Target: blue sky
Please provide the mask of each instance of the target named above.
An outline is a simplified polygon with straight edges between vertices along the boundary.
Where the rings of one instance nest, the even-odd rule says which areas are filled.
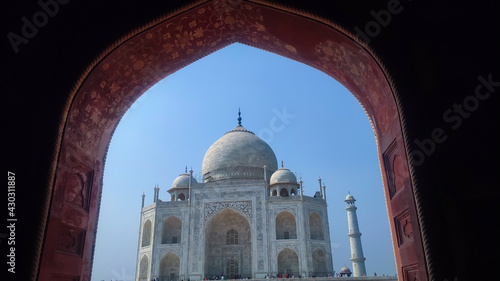
[[[136,266],[141,198],[142,192],[146,194],[145,205],[152,204],[154,185],[160,185],[160,200],[170,200],[167,191],[177,176],[184,172],[185,166],[192,167],[195,176],[201,177],[201,165],[205,153],[212,143],[237,125],[238,108],[241,108],[242,125],[266,141],[275,152],[277,159],[304,181],[304,194],[312,196],[318,188],[318,175],[325,181],[334,267],[337,273],[344,264],[351,268],[347,221],[344,198],[349,191],[357,199],[358,215],[367,271],[370,276],[375,272],[379,275],[396,273],[392,243],[374,134],[367,115],[352,94],[331,77],[313,68],[271,53],[240,44],[233,44],[186,67],[160,81],[137,100],[122,118],[114,134],[107,155],[92,277],[92,281],[107,280],[134,280]]]

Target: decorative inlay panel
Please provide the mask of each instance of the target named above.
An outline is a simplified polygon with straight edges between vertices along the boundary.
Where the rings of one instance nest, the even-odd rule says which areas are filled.
[[[386,171],[386,175],[387,181],[390,197],[392,199],[396,193],[404,187],[404,180],[405,178],[402,172],[403,166],[403,161],[399,153],[397,142],[395,139],[389,146],[383,154],[383,158],[384,164]]]
[[[282,244],[280,243],[276,245],[276,256],[283,250],[287,248],[288,248],[292,250],[298,255],[299,255],[299,245],[297,244],[292,244],[286,243],[288,244]]]
[[[403,280],[406,281],[416,281],[420,280],[418,273],[418,264],[414,264],[412,265],[411,265],[403,267]]]
[[[204,220],[206,221],[215,214],[219,212],[224,209],[229,208],[240,212],[244,214],[248,219],[252,219],[252,202],[250,201],[239,201],[235,202],[223,202],[205,203],[205,211]]]
[[[64,194],[64,201],[65,203],[74,207],[81,208],[87,213],[89,209],[90,197],[92,189],[94,174],[92,170],[82,165],[77,166],[79,167],[74,168],[72,173],[66,178],[65,184],[66,186]]]
[[[166,255],[170,253],[172,253],[176,255],[181,259],[182,259],[182,251],[183,251],[182,247],[174,246],[175,247],[169,246],[167,246],[167,248],[160,249],[159,252],[160,260]]]
[[[405,243],[413,240],[413,234],[412,223],[410,215],[408,210],[406,210],[395,218],[395,222],[396,230],[398,241],[399,246],[400,246]]]
[[[85,236],[85,230],[80,230],[74,229],[63,225],[59,233],[57,248],[58,250],[79,255],[81,255],[83,251],[83,248]]]
[[[311,214],[315,212],[319,214],[322,219],[323,219],[323,211],[321,210],[309,209],[308,212],[308,218],[309,218]]]
[[[297,211],[295,207],[280,207],[282,208],[277,208],[273,209],[274,217],[275,217],[280,213],[284,211],[286,211],[290,213],[296,217],[297,217]]]

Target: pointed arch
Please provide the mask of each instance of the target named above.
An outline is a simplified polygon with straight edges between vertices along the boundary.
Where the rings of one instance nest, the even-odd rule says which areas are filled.
[[[312,253],[313,265],[313,276],[316,277],[327,277],[328,275],[326,261],[327,263],[327,257],[324,251],[319,248],[318,248]]]
[[[147,255],[144,255],[141,259],[139,269],[139,276],[138,280],[141,281],[147,281],[148,279],[149,264],[149,260]]]
[[[295,216],[291,213],[287,211],[283,211],[277,215],[276,218],[276,239],[297,239],[297,235],[296,224]]]
[[[239,275],[248,277],[252,277],[252,244],[250,223],[244,215],[230,208],[227,208],[215,214],[207,223],[205,231],[205,276],[220,275],[228,270],[227,261],[233,259],[238,265]],[[235,242],[235,236],[237,232],[237,243],[227,243],[229,238],[230,242]]]
[[[180,259],[176,254],[172,253],[168,253],[161,259],[160,264],[160,275],[159,277],[160,281],[176,281],[179,279],[180,265]]]
[[[181,193],[179,194],[177,199],[180,201],[185,201],[186,199],[185,195],[183,194],[185,193]]]
[[[71,168],[67,155],[72,154],[76,160],[87,159],[96,179],[102,178],[104,159],[114,128],[127,109],[144,91],[162,78],[184,66],[185,64],[223,47],[222,43],[241,42],[291,58],[317,68],[343,83],[362,104],[373,125],[379,151],[389,214],[393,235],[398,274],[403,276],[403,268],[417,263],[420,278],[425,278],[427,272],[423,249],[428,250],[428,243],[425,235],[420,237],[420,231],[414,231],[415,238],[409,246],[399,247],[396,214],[410,208],[411,220],[420,222],[414,228],[424,224],[415,208],[422,200],[416,187],[412,187],[406,158],[402,158],[402,174],[404,185],[401,190],[405,195],[398,198],[415,198],[409,206],[387,192],[392,167],[384,164],[382,157],[393,155],[408,155],[406,149],[407,141],[402,129],[401,120],[405,120],[401,107],[394,99],[396,95],[389,73],[383,69],[383,63],[369,49],[332,23],[306,14],[281,8],[258,5],[245,1],[237,7],[235,15],[243,15],[246,28],[233,30],[224,25],[204,29],[215,31],[218,36],[199,34],[206,39],[199,46],[193,44],[189,52],[181,52],[185,44],[177,44],[172,51],[166,52],[159,31],[175,24],[169,24],[196,15],[205,18],[218,16],[209,1],[195,9],[188,8],[177,11],[145,28],[138,28],[99,56],[77,82],[68,101],[68,110],[61,120],[67,120],[59,125],[62,143],[58,148],[60,156],[52,162],[54,169],[51,188],[66,190],[66,170]],[[54,196],[46,204],[51,206],[46,229],[41,234],[47,233],[41,254],[44,259],[53,255],[57,249],[52,240],[57,240],[57,227],[61,221],[60,216],[63,197]],[[100,202],[97,195],[90,198],[89,226],[85,228],[88,241],[93,241],[96,235],[93,227],[97,222]],[[59,270],[50,263],[41,263],[41,280],[47,280],[50,273]],[[83,261],[88,262],[92,260],[92,243],[86,243]],[[279,28],[279,22],[287,22],[294,26],[286,31]],[[89,114],[101,113],[98,123]],[[96,183],[94,191],[99,194],[102,187]],[[83,274],[90,275],[90,269],[85,269]],[[267,21],[246,21],[261,18]],[[411,259],[401,259],[410,255]]]
[[[280,191],[280,196],[285,197],[289,196],[289,193],[287,189],[286,188],[282,188]]]
[[[286,248],[281,251],[278,255],[277,260],[278,258],[278,274],[283,274],[284,277],[286,274],[298,276],[299,274],[299,265],[298,256],[296,252],[288,248]]]
[[[142,240],[141,247],[143,247],[150,246],[151,242],[152,230],[152,224],[150,220],[149,219],[144,223],[142,231]]]
[[[171,216],[164,220],[162,227],[162,236],[161,243],[164,244],[176,244],[181,243],[182,233],[182,221],[178,218],[174,216]]]
[[[317,240],[324,240],[324,228],[321,217],[317,212],[313,212],[309,217],[309,219],[310,239]]]

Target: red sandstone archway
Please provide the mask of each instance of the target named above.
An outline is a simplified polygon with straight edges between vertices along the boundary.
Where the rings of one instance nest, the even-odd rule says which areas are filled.
[[[387,73],[371,52],[332,23],[295,11],[288,11],[284,8],[239,1],[210,1],[185,8],[133,33],[103,54],[82,77],[75,90],[65,123],[54,185],[38,280],[74,280],[86,281],[90,279],[94,243],[99,210],[104,160],[113,131],[121,117],[136,99],[150,87],[163,78],[198,59],[233,43],[238,42],[266,50],[306,64],[326,73],[344,85],[358,99],[370,118],[376,136],[395,251],[398,274],[403,280],[428,280],[415,197],[409,174],[408,161],[396,97]],[[65,194],[72,194],[70,201]]]

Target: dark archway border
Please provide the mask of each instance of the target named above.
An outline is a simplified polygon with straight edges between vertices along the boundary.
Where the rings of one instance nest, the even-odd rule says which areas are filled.
[[[100,67],[104,68],[106,61],[141,34],[145,36],[147,31],[175,19],[175,15],[183,15],[203,6],[207,6],[211,4],[215,7],[224,1],[214,1],[210,3],[206,1],[201,1],[171,13],[166,16],[130,33],[100,55],[87,69],[76,84],[71,95],[71,100],[68,100],[65,112],[66,120],[61,120],[59,134],[60,143],[56,145],[55,150],[59,151],[58,161],[54,161],[52,167],[53,174],[52,181],[52,198],[47,199],[45,211],[48,215],[48,206],[51,205],[50,218],[47,224],[47,229],[44,246],[44,252],[39,275],[40,279],[44,280],[44,260],[50,260],[57,247],[55,241],[47,242],[60,232],[61,222],[65,225],[73,228],[68,231],[86,230],[87,234],[82,251],[81,255],[91,259],[92,254],[88,252],[93,240],[88,234],[95,232],[95,226],[90,226],[89,218],[95,218],[97,224],[103,169],[107,146],[113,131],[121,116],[126,110],[141,93],[165,76],[189,64],[210,53],[218,50],[234,42],[239,42],[264,49],[293,59],[294,50],[300,52],[299,47],[288,44],[287,38],[273,38],[274,42],[282,44],[279,49],[273,49],[267,46],[253,42],[251,36],[244,37],[237,37],[237,35],[247,34],[237,27],[232,31],[228,30],[223,39],[227,41],[200,52],[200,56],[196,56],[189,60],[181,62],[176,66],[162,73],[163,77],[157,76],[151,78],[149,82],[127,92],[132,93],[127,101],[122,103],[122,107],[115,113],[118,117],[108,123],[102,125],[101,129],[107,136],[94,143],[92,138],[98,138],[103,136],[85,135],[85,128],[91,131],[99,128],[88,129],[90,119],[99,122],[103,121],[103,117],[91,109],[86,116],[80,111],[78,116],[72,116],[70,110],[74,110],[86,102],[78,103],[78,97],[94,94],[84,90],[89,83],[97,83],[95,79],[93,82],[91,78]],[[380,62],[367,47],[339,27],[330,22],[319,19],[306,14],[302,14],[298,11],[292,11],[285,7],[273,6],[277,13],[294,13],[296,18],[301,17],[303,21],[318,23],[336,32],[352,42],[348,47],[356,47],[367,55],[369,60],[373,60],[373,67],[377,67],[387,84],[386,86],[395,107],[396,118],[400,132],[391,132],[396,135],[390,140],[380,140],[393,128],[380,128],[380,124],[390,126],[385,122],[377,123],[380,118],[374,117],[377,112],[371,108],[370,101],[363,100],[355,93],[359,93],[352,81],[346,81],[350,77],[342,76],[342,73],[332,74],[333,69],[339,71],[343,65],[341,61],[335,61],[335,58],[352,58],[352,53],[346,54],[350,49],[344,49],[333,41],[323,41],[324,45],[319,46],[318,52],[322,52],[324,68],[328,68],[332,64],[338,64],[337,68],[333,67],[329,73],[318,67],[322,62],[317,60],[315,67],[327,73],[341,82],[356,96],[368,114],[376,133],[382,170],[387,197],[390,179],[383,162],[382,153],[390,148],[392,152],[400,149],[399,154],[393,153],[394,157],[401,155],[405,162],[408,154],[405,150],[407,146],[405,127],[397,95],[389,76]],[[64,192],[66,178],[76,172],[88,175],[87,183],[91,184],[92,197],[88,198],[92,203],[89,210],[68,207],[61,196]],[[426,248],[424,216],[418,208],[420,201],[415,183],[409,186],[416,204],[418,226],[422,236],[422,247]],[[88,227],[84,227],[85,222],[65,221],[65,211],[72,212],[76,210],[83,217],[87,216]],[[235,8],[227,14],[223,11],[219,16],[226,19],[230,16],[237,16],[240,10]],[[262,6],[249,3],[243,3],[262,10],[269,9],[267,2],[259,1]],[[136,61],[130,61],[129,67],[137,66],[139,70],[145,69]],[[401,144],[393,149],[392,144],[399,134]],[[272,22],[262,23],[266,32],[273,27]],[[257,32],[262,27],[258,26],[242,27]],[[100,100],[94,109],[103,109],[107,104],[98,104],[106,100]],[[404,173],[405,182],[411,179],[410,174]],[[178,47],[182,45],[182,34],[178,39],[180,43]],[[413,169],[408,164],[409,171],[413,174]],[[95,155],[103,155],[103,158],[93,157]],[[42,235],[38,235],[39,241],[43,240]],[[430,274],[431,270],[430,263],[427,269]],[[73,124],[79,124],[85,127],[73,126]],[[95,147],[91,144],[100,144],[101,146]],[[83,141],[81,137],[89,137]],[[292,14],[286,17],[293,18]],[[231,26],[230,19],[227,24]],[[430,261],[428,256],[425,261]],[[80,277],[85,281],[85,276]],[[388,197],[397,196],[393,194]],[[76,158],[70,155],[77,155]],[[336,57],[337,53],[341,55]],[[68,271],[77,269],[73,268]]]

